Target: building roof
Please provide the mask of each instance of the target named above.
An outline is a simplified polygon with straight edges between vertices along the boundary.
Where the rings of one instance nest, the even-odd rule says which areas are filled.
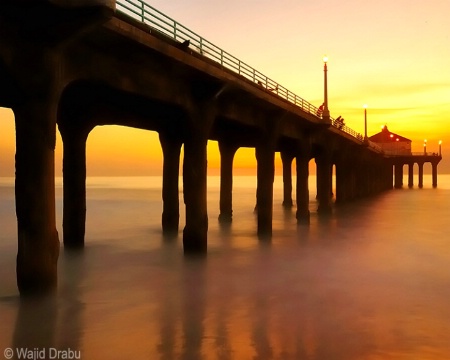
[[[397,134],[393,133],[388,130],[387,125],[385,125],[382,130],[382,131],[370,137],[369,138],[370,141],[377,143],[388,143],[393,141],[397,141],[397,139],[401,142],[412,142],[411,140]]]

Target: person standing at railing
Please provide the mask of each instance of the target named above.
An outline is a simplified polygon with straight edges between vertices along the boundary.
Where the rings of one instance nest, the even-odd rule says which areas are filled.
[[[316,112],[316,116],[318,117],[322,117],[323,112],[324,108],[324,103],[322,103],[319,107]]]
[[[340,117],[342,116],[337,116],[339,117],[335,119],[335,125],[338,129],[342,129],[343,128],[345,124],[344,122],[344,118]]]

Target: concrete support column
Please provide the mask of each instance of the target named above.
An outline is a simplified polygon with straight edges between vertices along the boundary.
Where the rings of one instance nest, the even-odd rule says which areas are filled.
[[[164,235],[174,235],[178,233],[179,225],[179,176],[180,156],[182,141],[175,136],[172,136],[163,132],[159,132],[159,137],[163,153],[163,172],[162,195],[163,204],[162,221],[162,230]]]
[[[257,170],[257,212],[258,236],[271,236],[272,232],[273,193],[274,168],[275,153],[274,148],[265,142],[264,144],[259,144],[256,148]]]
[[[386,163],[385,165],[384,159],[380,159],[378,163],[378,180],[377,193],[384,191],[386,187]]]
[[[371,168],[373,165],[369,156],[367,154],[364,156],[365,160],[365,161],[362,167],[361,180],[362,181],[358,184],[361,188],[361,197],[365,197],[369,195],[370,194],[371,182]],[[371,166],[368,165],[371,164]]]
[[[395,166],[392,162],[389,166],[390,167],[389,172],[390,176],[391,174],[389,181],[389,189],[395,188]]]
[[[413,171],[414,163],[409,163],[408,166],[408,187],[411,188],[413,187]]]
[[[280,152],[282,162],[283,170],[283,201],[282,205],[286,208],[290,208],[293,206],[292,195],[292,162],[295,156],[291,153],[284,151]]]
[[[386,184],[386,190],[391,190],[393,187],[393,167],[391,163],[387,163],[386,166],[386,180],[385,178]]]
[[[238,148],[236,145],[232,145],[228,143],[223,141],[219,141],[219,148],[221,159],[220,184],[220,207],[219,222],[232,222],[232,201],[233,179],[233,162],[234,156]]]
[[[403,163],[397,163],[393,166],[395,166],[395,172],[394,187],[398,189],[403,187]]]
[[[354,177],[354,185],[353,189],[354,193],[354,198],[361,198],[362,196],[362,188],[360,184],[362,183],[363,179],[364,165],[362,161],[362,157],[358,157],[358,164],[356,170],[355,168]]]
[[[336,159],[336,190],[335,201],[336,205],[341,204],[354,199],[356,196],[355,192],[356,188],[355,183],[355,173],[357,170],[360,159],[359,161],[360,156],[352,147],[346,148],[345,147],[339,150],[338,155]]]
[[[326,154],[322,154],[316,158],[317,172],[317,198],[319,202],[318,210],[317,210],[319,214],[328,214],[332,212],[331,203],[331,195],[330,190],[332,185],[331,170],[332,164],[330,156]]]
[[[191,137],[185,141],[184,146],[183,177],[183,187],[184,201],[186,208],[186,224],[183,233],[183,243],[185,253],[205,253],[207,249],[207,233],[208,227],[207,204],[207,138],[195,137]]]
[[[437,169],[438,163],[432,162],[432,184],[433,188],[436,188],[437,186],[437,179],[438,173]]]
[[[63,144],[63,240],[65,248],[80,248],[84,247],[85,237],[86,208],[86,141],[90,129],[77,129],[70,127],[66,127],[60,124],[59,128],[62,136]]]
[[[419,188],[423,188],[423,167],[424,163],[423,162],[419,162],[421,163],[418,163],[418,186]]]
[[[207,250],[207,237],[208,225],[207,202],[207,146],[209,133],[215,118],[216,112],[215,103],[213,99],[206,97],[202,94],[203,90],[195,88],[192,91],[193,98],[186,104],[187,120],[184,139],[183,182],[183,189],[186,221],[183,233],[183,244],[185,253],[205,254]]]
[[[54,155],[56,132],[56,108],[44,103],[26,103],[14,109],[16,128],[16,181],[15,185],[16,203],[16,211],[18,224],[17,284],[21,295],[48,292],[54,290],[57,284],[57,261],[59,253],[59,241],[55,221],[55,208]]]
[[[356,192],[356,173],[357,169],[355,165],[347,164],[349,165],[347,175],[348,176],[347,180],[341,178],[337,185],[337,189],[341,186],[345,186],[347,193],[346,195],[348,200],[353,200],[357,197]],[[342,182],[344,182],[344,185],[342,185]],[[337,196],[337,201],[339,202]]]
[[[336,204],[344,203],[346,201],[351,199],[351,195],[352,191],[351,192],[352,180],[352,173],[350,165],[342,158],[336,165]]]
[[[309,186],[308,182],[309,178],[309,160],[310,162],[309,154],[298,154],[296,160],[296,170],[297,174],[296,191],[296,196],[297,210],[296,214],[297,222],[299,223],[310,224],[309,196]]]

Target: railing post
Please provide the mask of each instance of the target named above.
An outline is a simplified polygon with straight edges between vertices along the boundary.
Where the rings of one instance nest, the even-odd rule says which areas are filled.
[[[203,44],[203,38],[201,37],[199,37],[199,48],[200,54],[204,55],[203,54],[202,46]]]
[[[142,20],[141,20],[144,24],[145,20],[145,4],[142,0],[141,2],[141,16]]]
[[[222,67],[223,65],[223,51],[221,48],[220,54],[221,54],[220,58]]]
[[[173,37],[175,41],[176,39],[176,27],[177,23],[178,22],[174,21],[173,30]]]

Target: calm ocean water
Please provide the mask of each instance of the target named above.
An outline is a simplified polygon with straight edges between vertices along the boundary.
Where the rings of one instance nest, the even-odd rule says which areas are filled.
[[[10,179],[0,179],[0,359],[5,348],[45,349],[49,358],[49,349],[80,351],[81,359],[324,359],[450,359],[450,175],[440,175],[438,189],[432,189],[430,176],[426,175],[424,189],[393,190],[370,199],[356,202],[337,208],[329,219],[317,218],[313,178],[310,187],[311,226],[296,226],[295,209],[283,211],[281,179],[277,178],[274,195],[273,240],[261,243],[256,236],[256,220],[254,212],[256,178],[235,177],[234,218],[231,227],[221,227],[218,223],[219,191],[217,178],[210,178],[208,194],[209,230],[208,256],[204,259],[184,258],[182,250],[183,205],[178,238],[171,241],[162,239],[160,227],[161,207],[161,178],[89,178],[86,248],[78,253],[61,252],[59,263],[59,285],[56,297],[24,302],[19,301],[15,280],[15,260],[17,245],[14,190]],[[57,188],[57,226],[61,236],[61,188],[59,180]]]

